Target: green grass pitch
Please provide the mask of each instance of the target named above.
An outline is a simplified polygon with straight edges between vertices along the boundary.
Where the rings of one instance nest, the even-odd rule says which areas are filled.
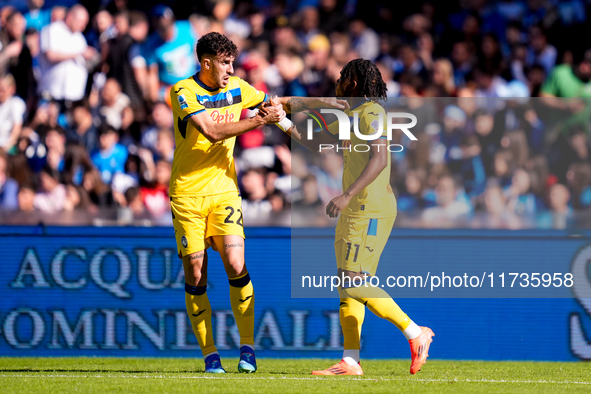
[[[228,373],[224,375],[203,374],[203,363],[201,359],[173,358],[0,358],[0,393],[184,393],[265,393],[282,394],[286,392],[319,393],[411,393],[559,393],[591,392],[591,369],[588,363],[526,362],[495,362],[430,360],[417,375],[411,376],[408,372],[410,360],[362,360],[365,376],[315,377],[309,374],[311,370],[329,367],[336,360],[314,359],[258,359],[259,371],[255,374],[238,374],[236,369],[237,359],[226,358],[222,360]]]

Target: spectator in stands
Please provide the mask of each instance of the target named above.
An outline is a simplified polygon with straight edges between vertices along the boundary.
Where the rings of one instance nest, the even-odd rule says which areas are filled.
[[[168,188],[170,180],[171,168],[171,163],[165,160],[158,160],[156,164],[156,176],[154,182],[149,186],[145,186],[140,188],[142,202],[148,211],[155,217],[159,217],[170,212],[170,203],[168,193]]]
[[[35,188],[31,180],[29,182],[20,187],[17,197],[18,201],[18,210],[25,212],[30,212],[35,210],[34,200],[35,198]]]
[[[478,139],[482,148],[482,157],[485,171],[489,176],[494,174],[494,158],[495,154],[500,147],[502,135],[502,127],[495,127],[495,119],[493,115],[485,110],[479,109],[474,114],[474,128]],[[471,102],[476,102],[472,98]]]
[[[535,65],[526,70],[526,76],[527,80],[526,82],[528,86],[530,93],[531,97],[541,97],[541,88],[545,80],[546,76],[544,69],[541,65]]]
[[[125,200],[127,205],[133,212],[134,216],[138,216],[142,215],[145,211],[145,207],[142,200],[140,190],[138,186],[128,188],[125,192]]]
[[[434,61],[431,78],[433,82],[432,87],[435,89],[431,95],[435,97],[451,97],[456,95],[456,88],[453,73],[453,67],[450,61],[442,58]]]
[[[148,39],[143,46],[149,74],[148,81],[150,99],[154,102],[168,98],[170,87],[181,79],[189,78],[198,68],[195,50],[197,39],[189,21],[176,21],[172,9],[161,5],[155,8],[153,14],[156,20],[156,30]]]
[[[462,159],[460,173],[461,178],[463,179],[465,192],[469,198],[477,198],[484,190],[486,186],[486,175],[481,154],[482,149],[478,138],[474,135],[468,135],[463,137],[460,146],[462,153]]]
[[[135,43],[130,48],[128,53],[130,64],[133,70],[134,75],[142,94],[144,101],[149,98],[148,74],[146,60],[142,51],[142,47],[148,36],[149,28],[148,20],[146,14],[140,11],[131,11],[129,14],[129,34],[133,39]]]
[[[105,9],[101,9],[94,16],[91,29],[87,33],[86,37],[88,44],[96,49],[97,51],[102,53],[108,40],[116,36],[117,32],[116,28],[114,24],[113,15]]]
[[[166,129],[172,130],[174,128],[172,111],[165,102],[158,102],[154,104],[151,117],[152,123],[147,128],[142,131],[141,138],[141,145],[146,148],[151,150],[155,155],[157,151],[156,147],[159,130]]]
[[[476,97],[482,97],[495,98],[503,96],[503,89],[506,85],[506,81],[496,74],[493,66],[489,64],[484,63],[478,64],[474,71],[474,77],[477,87],[475,94]],[[491,105],[487,103],[487,105]]]
[[[156,160],[162,160],[167,162],[172,163],[174,155],[175,143],[173,130],[169,129],[160,129],[158,133],[156,148],[157,155]]]
[[[112,194],[109,185],[102,181],[100,172],[94,168],[84,173],[82,186],[84,190],[88,195],[90,201],[93,205],[101,208],[110,207],[114,205],[113,195]]]
[[[256,89],[271,95],[278,93],[277,89],[282,82],[279,72],[276,67],[270,64],[260,51],[256,50],[252,50],[245,55],[242,63],[242,67],[246,73],[246,78]]]
[[[272,209],[271,203],[267,200],[268,192],[265,186],[265,170],[260,168],[251,168],[245,172],[241,178],[242,191],[243,195],[243,205],[244,215],[246,218],[259,219],[268,217],[268,216]]]
[[[569,205],[569,201],[571,197],[571,194],[569,190],[564,184],[556,183],[550,187],[548,194],[548,204],[550,208],[549,215],[541,215],[538,225],[539,227],[544,228],[550,227],[556,229],[563,229],[567,227],[572,217],[573,213],[572,209]],[[549,222],[551,219],[551,226]]]
[[[294,202],[293,207],[297,209],[297,208],[301,208],[312,209],[315,211],[320,211],[325,205],[320,198],[317,179],[314,175],[310,174],[303,179],[302,180],[302,198]]]
[[[416,76],[420,77],[424,81],[429,81],[430,79],[429,72],[423,63],[423,62],[417,53],[417,48],[412,46],[413,45],[405,44],[399,48],[398,52],[398,56],[400,64],[399,68],[396,71],[396,73],[401,74],[407,74]]]
[[[319,11],[317,7],[313,6],[306,6],[299,10],[296,16],[299,22],[298,37],[304,45],[308,45],[309,40],[316,35],[320,33],[319,26]]]
[[[591,163],[580,162],[578,163],[574,163],[570,166],[566,176],[569,189],[572,190],[572,206],[576,209],[585,209],[591,207]]]
[[[33,204],[35,208],[42,211],[53,212],[63,210],[67,196],[67,188],[59,182],[59,172],[48,166],[44,166],[39,175],[41,189],[34,196]]]
[[[505,67],[503,56],[501,52],[501,47],[498,39],[494,33],[488,33],[483,35],[477,56],[479,64],[481,64],[492,69],[495,74],[501,74]]]
[[[325,205],[328,204],[332,199],[342,193],[343,160],[342,156],[333,152],[325,152],[321,158],[320,167],[312,168],[312,173],[314,174],[317,185],[318,194]]]
[[[276,55],[274,62],[283,80],[284,91],[280,96],[298,96],[303,97],[307,96],[306,90],[299,80],[299,78],[303,72],[304,68],[304,63],[300,57],[292,53],[281,52]]]
[[[82,185],[85,173],[95,170],[89,154],[83,145],[71,143],[66,146],[64,155],[62,177],[64,184],[69,185],[75,185],[77,186]]]
[[[270,43],[272,40],[272,32],[265,28],[265,22],[266,16],[263,10],[253,7],[250,11],[249,20],[250,34],[247,41],[250,43],[249,49],[253,49],[259,51],[269,58],[271,53]]]
[[[496,152],[494,156],[494,161],[493,165],[494,173],[494,177],[496,177],[501,187],[508,187],[511,183],[511,175],[514,169],[513,159],[513,155],[511,151],[506,149],[503,149]]]
[[[435,190],[437,206],[429,208],[423,211],[422,220],[428,225],[434,226],[441,225],[448,225],[455,220],[466,215],[471,211],[471,207],[464,201],[458,199],[459,191],[455,181],[453,177],[449,175],[445,175],[439,180]]]
[[[352,40],[352,44],[353,48],[361,58],[372,60],[372,61],[376,59],[379,53],[379,37],[375,31],[370,27],[367,24],[362,18],[356,18],[350,22],[349,29]]]
[[[426,186],[426,182],[427,174],[425,170],[421,168],[417,169],[412,169],[407,171],[404,181],[403,189],[397,196],[397,209],[402,212],[406,212],[418,210],[426,207],[427,203],[424,197]]]
[[[56,21],[47,26],[42,30],[40,40],[41,54],[40,58],[41,74],[38,90],[41,96],[48,99],[76,101],[80,100],[84,97],[88,73],[85,62],[96,55],[96,50],[88,46],[82,33],[88,24],[88,12],[83,6],[76,4],[68,11],[64,21]]]
[[[112,126],[104,125],[100,128],[98,149],[91,153],[91,158],[99,172],[102,181],[106,184],[110,184],[114,174],[119,171],[124,171],[124,166],[128,156],[128,151],[126,147],[118,143],[119,136],[116,130]]]
[[[536,200],[534,195],[530,192],[531,186],[531,181],[528,172],[521,168],[518,168],[511,179],[511,185],[506,189],[507,201],[507,210],[518,215],[530,215],[536,213]]]
[[[493,181],[486,188],[484,194],[484,205],[486,216],[477,218],[477,227],[485,228],[514,229],[518,229],[522,226],[522,222],[514,213],[507,210],[506,205],[506,198],[501,187]]]
[[[330,42],[326,36],[322,35],[316,35],[308,42],[308,51],[304,58],[305,70],[302,76],[302,82],[306,89],[308,95],[314,97],[325,97],[334,95],[334,82],[327,76],[327,68],[330,55]]]
[[[567,64],[562,64],[555,67],[541,88],[541,95],[545,97],[591,97],[591,50],[587,50],[580,61],[573,65]],[[560,108],[569,108],[573,101],[552,101],[552,104]]]
[[[548,43],[545,29],[540,25],[534,25],[529,30],[529,47],[526,64],[528,66],[532,66],[536,64],[542,65],[547,76],[550,74],[555,65],[557,56],[557,49],[552,45]]]
[[[137,73],[134,69],[134,58],[139,55],[139,47],[136,40],[130,33],[130,12],[124,11],[115,15],[114,19],[117,35],[106,43],[106,64],[108,68],[107,77],[115,79],[121,87],[122,93],[129,97],[132,106],[136,113],[143,109],[144,104],[143,99],[143,92],[140,84],[146,78],[141,76],[139,81]],[[138,24],[137,19],[133,23]],[[145,65],[145,58],[142,63]]]
[[[424,86],[423,80],[418,76],[407,73],[403,73],[399,78],[400,92],[401,97],[406,97],[413,98],[422,97],[422,94]]]
[[[453,44],[453,47],[451,55],[454,71],[454,79],[456,86],[465,86],[468,74],[472,71],[473,65],[473,60],[469,50],[469,45],[465,42],[461,41]]]
[[[9,176],[9,160],[8,156],[4,151],[0,150],[0,210],[14,210],[18,208],[18,198],[19,186],[17,182]]]
[[[334,32],[344,33],[347,29],[348,21],[342,10],[342,5],[340,6],[338,0],[320,0],[319,17],[320,18],[319,29],[323,31],[323,33],[328,34]]]
[[[19,64],[19,62],[23,48],[23,43],[22,39],[26,28],[26,23],[25,19],[21,13],[15,10],[7,14],[5,23],[0,30],[0,69],[2,74],[13,71],[13,67]]]
[[[106,81],[101,94],[101,105],[99,109],[99,112],[105,123],[116,129],[126,130],[130,126],[134,119],[130,98],[121,91],[121,87],[115,78],[111,78]]]
[[[462,129],[466,122],[466,116],[462,109],[454,105],[449,105],[444,109],[443,130],[440,137],[442,142],[445,147],[445,161],[448,163],[461,160],[462,158],[462,152],[460,146],[462,135]]]
[[[60,128],[52,128],[48,130],[47,129],[44,140],[46,149],[47,149],[46,160],[47,165],[58,172],[64,170],[64,156],[66,148],[65,143],[66,143],[66,139],[64,130]]]
[[[51,13],[51,9],[44,9],[45,0],[27,0],[27,5],[28,11],[25,15],[26,24],[27,28],[33,28],[40,31],[46,26],[50,23]]]
[[[299,40],[295,31],[289,24],[289,20],[285,15],[280,15],[273,19],[268,24],[268,26],[273,29],[273,39],[272,37],[273,46],[271,54],[273,55],[275,51],[285,50],[286,51],[293,51],[294,53],[303,54],[305,48]]]
[[[8,71],[14,76],[17,89],[15,94],[25,100],[29,114],[32,113],[38,104],[37,89],[38,81],[40,77],[39,60],[40,47],[39,46],[39,32],[32,28],[25,30],[23,48],[16,64],[11,64]]]
[[[59,21],[64,21],[66,18],[68,10],[66,7],[57,5],[51,8],[50,20],[50,24],[51,23]]]
[[[85,147],[88,152],[92,152],[97,148],[98,130],[92,115],[86,106],[81,105],[76,107],[71,111],[72,119],[70,127],[67,129],[66,133],[67,141],[77,143]]]
[[[24,102],[21,98],[14,96],[16,89],[14,78],[9,74],[0,77],[0,146],[3,150],[8,151],[14,146],[18,138],[22,128],[26,107]]]

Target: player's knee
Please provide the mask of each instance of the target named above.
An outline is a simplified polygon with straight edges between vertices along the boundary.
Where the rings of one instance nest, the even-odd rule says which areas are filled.
[[[185,280],[186,283],[191,286],[198,286],[199,283],[201,279],[201,275],[200,273],[193,276],[186,275]]]
[[[241,275],[246,272],[246,269],[244,260],[239,258],[229,258],[227,264],[229,273],[231,273],[235,276],[237,276]]]

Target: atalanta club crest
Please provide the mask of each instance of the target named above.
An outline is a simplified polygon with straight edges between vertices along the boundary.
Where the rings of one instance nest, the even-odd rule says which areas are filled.
[[[189,247],[188,246],[188,243],[187,238],[183,235],[181,239],[182,246],[185,248]]]
[[[226,92],[226,99],[229,105],[231,105],[233,102],[233,97],[231,93],[232,92]]]

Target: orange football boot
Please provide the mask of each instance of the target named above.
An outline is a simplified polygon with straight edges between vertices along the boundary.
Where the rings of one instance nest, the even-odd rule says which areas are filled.
[[[411,351],[412,362],[410,369],[410,374],[414,374],[420,370],[423,364],[425,364],[428,356],[428,351],[434,335],[433,331],[427,327],[421,327],[422,333],[417,337],[409,340]]]
[[[343,359],[340,362],[325,370],[313,371],[312,372],[313,375],[363,375],[363,370],[359,364],[355,365],[351,365],[347,364]]]

